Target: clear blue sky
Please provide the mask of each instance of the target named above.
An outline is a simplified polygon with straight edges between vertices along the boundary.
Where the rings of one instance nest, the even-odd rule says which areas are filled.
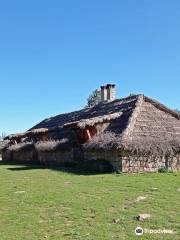
[[[0,124],[0,132],[12,133],[26,130],[43,119],[53,115],[78,109],[85,105],[86,99],[90,92],[104,83],[112,82],[118,85],[118,97],[123,97],[131,93],[143,93],[158,100],[172,108],[180,108],[180,0],[174,0],[55,0],[51,1],[43,0],[33,0],[29,1],[19,0],[0,1],[0,101],[1,105]]]

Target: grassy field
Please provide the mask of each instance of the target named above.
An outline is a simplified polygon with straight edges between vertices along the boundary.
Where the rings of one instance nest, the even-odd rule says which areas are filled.
[[[104,174],[94,175],[71,173],[64,172],[57,169],[46,169],[34,166],[8,165],[1,162],[0,167],[0,240],[35,240],[48,239],[53,240],[74,239],[101,240],[122,239],[180,239],[180,173],[150,174],[138,174],[126,175]],[[138,226],[149,229],[168,229],[176,232],[172,235],[164,234],[146,234],[142,237],[135,236],[134,230]],[[141,213],[146,213],[151,215],[150,219],[143,222],[138,222],[134,217]],[[146,199],[138,202],[135,200],[140,196],[144,196]]]

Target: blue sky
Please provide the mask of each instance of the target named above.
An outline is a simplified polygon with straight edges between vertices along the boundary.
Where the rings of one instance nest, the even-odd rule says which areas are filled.
[[[111,82],[117,84],[118,90],[118,97],[123,97],[132,93],[142,93],[158,100],[172,108],[180,108],[180,0],[86,0],[55,0],[51,1],[43,0],[33,0],[29,1],[19,0],[0,1],[0,100],[1,104],[0,125],[0,132],[10,133],[24,131],[43,119],[53,115],[78,109],[86,105],[86,99],[90,92],[102,84]]]

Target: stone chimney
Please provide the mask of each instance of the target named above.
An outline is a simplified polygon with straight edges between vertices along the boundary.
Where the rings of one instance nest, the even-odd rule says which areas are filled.
[[[114,84],[108,84],[104,86],[101,86],[101,101],[112,101],[116,99],[116,85]]]
[[[101,86],[101,101],[107,101],[107,87],[105,86]]]

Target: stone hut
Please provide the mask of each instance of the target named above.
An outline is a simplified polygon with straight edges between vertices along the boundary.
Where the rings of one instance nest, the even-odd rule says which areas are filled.
[[[116,90],[114,84],[110,84],[101,87],[101,95],[102,101],[96,106],[69,113],[63,114],[53,117],[47,118],[26,132],[8,136],[9,143],[3,152],[3,160],[16,161],[24,163],[29,163],[33,162],[51,165],[82,167],[90,170],[107,171],[134,172],[156,172],[161,167],[165,167],[168,169],[175,171],[180,169],[180,115],[162,104],[152,99],[141,94],[137,95],[132,95],[122,99],[116,99]]]

